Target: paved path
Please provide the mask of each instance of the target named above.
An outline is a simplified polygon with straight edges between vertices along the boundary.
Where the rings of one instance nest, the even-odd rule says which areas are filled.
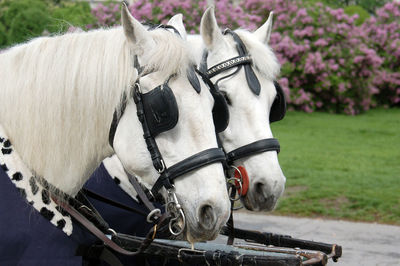
[[[327,265],[339,266],[350,265],[348,266],[359,265],[365,266],[380,265],[395,265],[400,266],[400,227],[370,223],[356,223],[344,221],[339,221],[319,219],[297,218],[278,216],[274,216],[243,211],[234,214],[235,226],[246,229],[250,229],[267,232],[290,235],[293,237],[328,243],[335,243],[343,246],[343,255],[336,264],[331,259]]]

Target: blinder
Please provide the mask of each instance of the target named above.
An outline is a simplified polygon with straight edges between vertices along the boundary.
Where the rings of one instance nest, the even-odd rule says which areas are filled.
[[[286,113],[287,107],[285,96],[285,95],[280,85],[277,81],[274,81],[275,88],[277,92],[277,94],[271,107],[269,119],[271,124],[271,122],[274,122],[279,121],[283,119]]]
[[[228,105],[224,96],[220,91],[211,91],[211,93],[214,99],[214,106],[212,110],[213,118],[214,123],[216,132],[219,133],[225,130],[227,127],[229,123],[229,114]]]
[[[227,102],[224,96],[218,88],[218,86],[212,83],[212,82],[207,75],[203,73],[203,72],[196,69],[196,72],[202,77],[203,81],[207,84],[214,99],[214,105],[212,111],[214,124],[216,132],[217,133],[224,131],[227,127],[229,123],[229,111]]]
[[[142,93],[141,97],[142,97],[143,106],[145,118],[151,135],[154,137],[161,133],[169,130],[175,127],[178,121],[179,113],[177,104],[176,99],[172,91],[167,82],[146,93]],[[139,86],[137,82],[137,86]]]

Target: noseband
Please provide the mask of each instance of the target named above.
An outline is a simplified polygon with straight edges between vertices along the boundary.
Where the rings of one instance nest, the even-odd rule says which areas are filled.
[[[244,69],[247,83],[251,91],[257,96],[260,94],[261,88],[260,83],[252,67],[252,58],[248,53],[245,45],[238,35],[238,34],[227,28],[223,33],[225,35],[229,34],[234,39],[239,56],[229,59],[209,68],[207,66],[207,61],[208,53],[206,49],[203,53],[203,56],[200,65],[200,71],[204,72],[209,79],[230,69],[237,67],[237,69],[232,73],[217,80],[213,85],[218,87],[218,82],[222,80],[237,74],[242,66]],[[227,153],[226,154],[226,161],[229,166],[233,165],[236,160],[264,152],[269,151],[273,151],[280,152],[280,145],[277,139],[273,138],[265,138],[240,147]],[[270,113],[270,122],[280,121],[285,116],[286,108],[286,103],[283,91],[277,82],[274,80],[274,84],[277,91],[277,94],[272,105]],[[223,147],[221,142],[218,138],[220,147]]]

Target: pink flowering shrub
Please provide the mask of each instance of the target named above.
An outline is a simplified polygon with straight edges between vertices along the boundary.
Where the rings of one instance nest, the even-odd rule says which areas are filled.
[[[270,42],[282,66],[280,82],[287,96],[289,106],[293,109],[309,112],[317,110],[340,113],[357,114],[377,105],[400,105],[400,3],[396,2],[389,3],[377,11],[377,16],[369,18],[365,23],[359,26],[356,25],[357,15],[349,16],[341,9],[333,9],[322,4],[308,5],[300,0],[243,0],[236,6],[229,0],[216,1],[216,17],[221,28],[227,27],[235,29],[239,27],[254,30],[265,22],[270,12],[274,10],[274,27]],[[183,13],[186,29],[191,33],[198,33],[201,17],[207,6],[207,0],[166,0],[138,0],[128,8],[138,20],[156,23],[166,23],[174,14]],[[120,22],[119,5],[110,4],[108,5],[99,5],[91,11],[99,19],[94,26],[112,26]]]
[[[130,11],[137,20],[150,21],[156,24],[165,23],[174,15],[178,13],[182,13],[185,21],[185,26],[188,32],[193,33],[198,33],[201,17],[207,7],[207,0],[197,0],[199,1],[187,0],[180,1],[174,0],[168,0],[164,1],[158,0],[139,0],[130,6]],[[219,23],[224,26],[232,28],[245,27],[251,29],[253,29],[257,26],[253,23],[248,24],[252,17],[242,11],[243,9],[234,5],[228,0],[216,1],[216,16]]]
[[[97,19],[96,23],[89,26],[94,28],[103,27],[108,27],[118,25],[120,25],[120,16],[121,10],[120,12],[121,5],[117,3],[110,3],[106,4],[99,4],[92,9],[92,15],[94,15]]]
[[[364,38],[368,42],[368,46],[376,51],[376,52],[383,60],[382,66],[378,69],[378,74],[374,76],[374,85],[378,88],[378,92],[375,97],[379,105],[390,106],[396,105],[400,107],[400,2],[388,2],[381,8],[376,11],[376,17],[372,17],[366,21],[361,26],[361,33]]]
[[[277,54],[282,66],[281,76],[288,79],[286,91],[290,91],[288,101],[291,107],[308,112],[315,110],[352,114],[356,114],[366,110],[375,105],[373,96],[378,92],[373,82],[373,77],[376,76],[383,60],[374,50],[368,47],[364,40],[359,37],[360,28],[355,25],[356,16],[347,16],[342,9],[333,9],[320,3],[310,6],[304,7],[300,1],[261,0],[245,0],[243,4],[243,8],[254,15],[265,17],[273,10],[275,15],[275,21],[270,43]]]

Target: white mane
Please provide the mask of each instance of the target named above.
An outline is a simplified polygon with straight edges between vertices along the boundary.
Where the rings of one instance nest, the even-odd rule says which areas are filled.
[[[73,33],[60,36],[39,38],[25,44],[13,47],[0,55],[0,102],[0,121],[14,146],[28,167],[37,175],[43,177],[56,187],[71,188],[64,192],[72,194],[76,193],[105,156],[111,155],[112,151],[108,143],[108,135],[113,113],[120,101],[122,93],[129,91],[131,84],[137,78],[137,73],[133,66],[133,54],[121,28],[106,30],[98,30],[85,33]],[[176,49],[184,44],[176,34],[165,34],[165,30],[159,29],[151,32],[154,37],[156,47],[149,57],[143,60],[148,68],[160,70],[167,76],[173,73],[181,73],[189,60],[185,49]],[[80,180],[73,184],[71,180]]]
[[[248,31],[239,29],[235,31],[240,37],[244,43],[248,51],[252,58],[254,66],[264,75],[270,80],[275,80],[279,74],[280,70],[280,65],[278,60],[276,56],[269,45],[265,45],[265,44],[255,39],[255,37]]]

